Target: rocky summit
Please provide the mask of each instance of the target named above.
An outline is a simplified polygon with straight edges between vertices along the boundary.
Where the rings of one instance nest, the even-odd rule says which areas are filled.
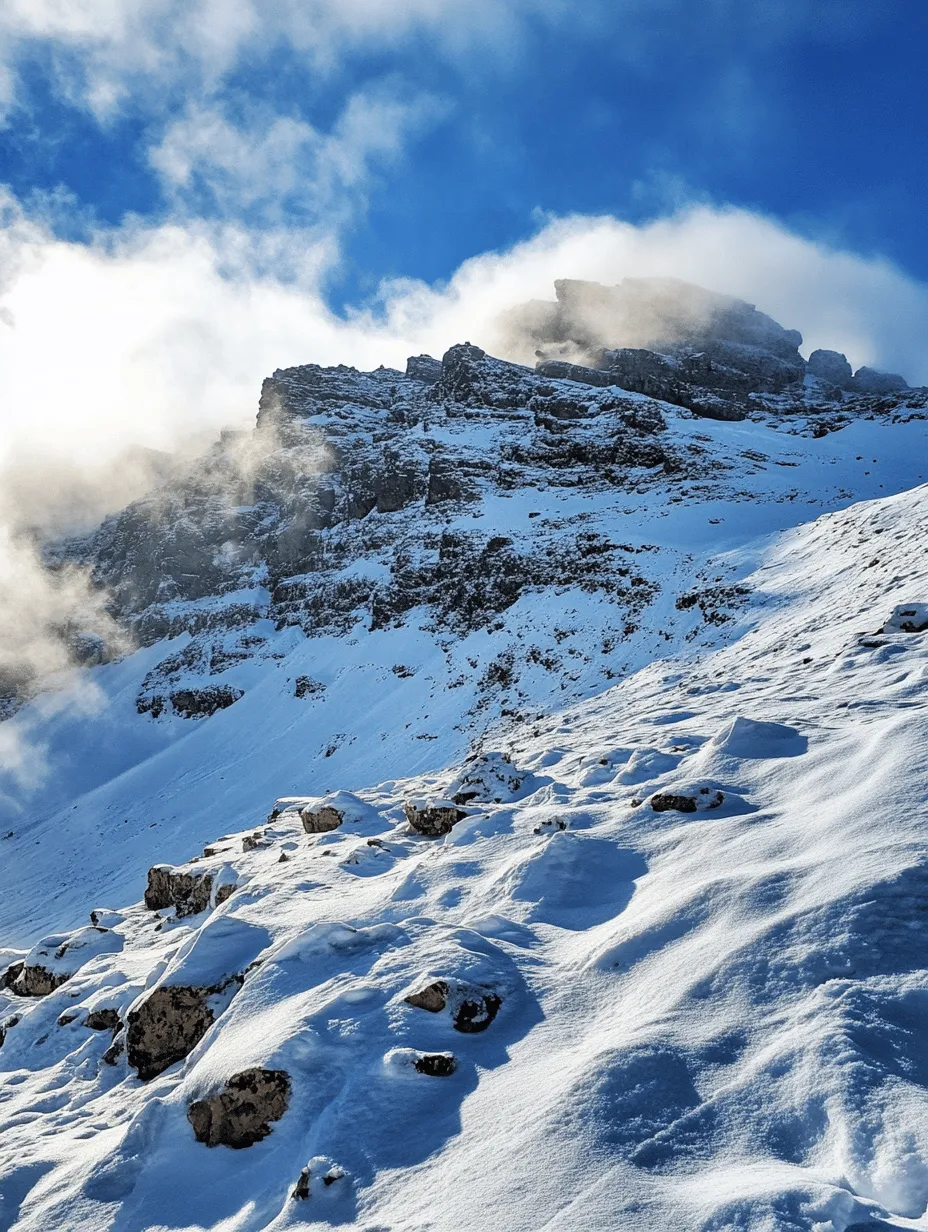
[[[265,379],[252,432],[227,432],[200,459],[167,467],[158,486],[84,536],[44,545],[48,569],[83,572],[108,614],[108,629],[66,627],[74,671],[9,683],[0,734],[17,756],[0,780],[0,1225],[10,1231],[332,1227],[452,1232],[471,1226],[520,1231],[920,1228],[928,1208],[928,1084],[920,1020],[926,997],[923,689],[928,670],[928,574],[922,545],[928,509],[928,392],[820,349],[804,360],[801,337],[747,303],[670,280],[627,280],[617,287],[562,280],[554,300],[517,306],[498,327],[504,359],[469,341],[374,372],[306,363]]]

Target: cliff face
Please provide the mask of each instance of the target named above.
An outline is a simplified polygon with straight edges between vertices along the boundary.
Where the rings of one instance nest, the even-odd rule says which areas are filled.
[[[242,684],[217,677],[268,652],[262,621],[317,637],[417,623],[459,640],[500,620],[524,595],[575,588],[606,600],[611,614],[602,638],[613,646],[639,627],[642,613],[663,590],[640,543],[615,537],[615,504],[677,503],[700,493],[737,500],[743,457],[731,453],[730,442],[699,431],[699,422],[752,420],[783,435],[821,436],[854,421],[919,415],[926,402],[924,390],[861,396],[823,379],[845,369],[817,352],[809,372],[797,349],[802,338],[744,302],[672,281],[626,281],[618,289],[567,281],[556,283],[557,302],[518,310],[546,347],[534,368],[493,358],[469,343],[453,346],[441,359],[411,357],[405,372],[308,365],[277,371],[263,383],[255,431],[229,434],[185,473],[106,522],[94,536],[61,549],[59,559],[84,564],[109,598],[110,610],[139,646],[185,635],[191,640],[148,671],[136,699],[141,714],[208,715],[239,700]],[[631,337],[662,349],[593,346],[596,338]],[[598,368],[550,357],[554,351],[595,358]],[[583,513],[559,516],[564,499]],[[503,515],[507,501],[520,510],[514,519]],[[524,655],[514,644],[502,653]]]

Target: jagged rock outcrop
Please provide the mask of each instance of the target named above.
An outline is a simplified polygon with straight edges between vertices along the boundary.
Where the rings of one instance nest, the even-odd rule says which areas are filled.
[[[903,391],[909,388],[905,378],[898,374],[885,373],[865,366],[858,369],[854,375],[854,387],[862,393],[880,395]]]
[[[272,1132],[271,1123],[281,1119],[289,1106],[291,1087],[289,1075],[285,1071],[254,1068],[232,1075],[221,1092],[191,1103],[187,1115],[197,1140],[211,1147],[223,1145],[238,1149],[249,1147]]]
[[[808,373],[841,389],[853,389],[853,376],[852,367],[843,353],[824,349],[817,349],[811,353],[808,362]]]
[[[451,346],[441,358],[411,356],[404,371],[307,364],[276,371],[262,386],[255,432],[227,434],[195,464],[174,469],[160,488],[106,521],[95,533],[56,548],[55,561],[87,565],[129,637],[143,645],[187,633],[189,640],[150,670],[137,693],[138,712],[203,720],[238,702],[253,678],[241,666],[277,653],[259,621],[300,628],[309,637],[391,627],[412,619],[459,637],[490,626],[532,590],[569,586],[600,594],[623,613],[617,626],[633,630],[660,585],[597,525],[578,526],[571,537],[549,517],[502,535],[481,518],[485,502],[516,493],[577,489],[621,493],[633,500],[644,491],[718,481],[729,462],[695,440],[682,447],[667,423],[669,418],[820,415],[813,432],[835,431],[855,413],[882,414],[920,399],[897,378],[860,369],[848,384],[846,362],[837,352],[815,351],[807,369],[821,378],[806,384],[799,335],[743,301],[671,280],[626,280],[616,288],[565,279],[556,284],[556,299],[512,310],[507,350],[527,362],[502,361],[470,341]],[[322,698],[321,684],[301,675],[292,686],[297,698]]]
[[[205,910],[211,905],[216,875],[215,871],[190,871],[175,868],[169,865],[156,865],[149,869],[144,901],[147,908],[154,911],[174,907],[178,918],[193,915]],[[235,886],[232,881],[225,881],[216,887],[214,904],[219,905],[233,893]]]

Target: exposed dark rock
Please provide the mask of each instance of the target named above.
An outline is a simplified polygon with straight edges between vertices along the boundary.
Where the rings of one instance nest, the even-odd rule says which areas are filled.
[[[12,991],[19,996],[30,997],[44,997],[53,992],[70,978],[70,973],[53,972],[40,965],[23,965],[21,972],[10,986]]]
[[[0,990],[7,988],[12,986],[22,973],[25,965],[24,961],[17,961],[10,965],[0,976]]]
[[[304,831],[309,834],[323,833],[332,831],[340,827],[344,820],[344,813],[340,810],[329,805],[324,805],[317,808],[305,807],[299,812]]]
[[[157,865],[149,869],[147,886],[144,897],[146,907],[151,911],[175,907],[177,917],[183,917],[199,913],[209,907],[214,877],[209,872],[195,873],[176,870],[169,865]]]
[[[220,710],[230,706],[244,695],[244,691],[229,685],[213,685],[208,687],[183,689],[172,692],[168,697],[175,712],[185,718],[199,718],[208,717]]]
[[[285,1071],[253,1068],[232,1076],[221,1092],[190,1104],[187,1115],[197,1140],[209,1146],[225,1145],[237,1149],[251,1146],[271,1133],[271,1122],[279,1120],[285,1113],[290,1102],[291,1085],[289,1076]]]
[[[165,985],[154,989],[127,1016],[126,1045],[129,1065],[135,1068],[143,1081],[148,1081],[188,1055],[213,1023],[214,1015],[208,998],[242,982],[241,976],[234,976],[222,984],[206,988],[176,985]]]
[[[322,683],[308,676],[302,675],[296,678],[294,690],[294,696],[299,699],[321,695],[325,690],[326,686]]]
[[[109,1030],[114,1032],[120,1029],[121,1023],[118,1011],[112,1008],[104,1008],[89,1012],[84,1020],[84,1026],[95,1031]]]
[[[439,980],[404,998],[408,1004],[435,1014],[450,1007],[453,1027],[463,1033],[474,1034],[486,1030],[495,1018],[502,1004],[502,998],[496,993],[455,981]]]
[[[126,1051],[126,1034],[123,1030],[115,1034],[112,1042],[103,1054],[102,1061],[108,1065],[115,1066]]]
[[[608,387],[617,383],[614,374],[608,371],[556,360],[542,360],[536,366],[536,372],[543,376],[547,376],[556,379],[565,379],[596,387]]]
[[[445,981],[440,980],[426,986],[417,992],[409,995],[405,999],[406,1003],[432,1013],[438,1013],[446,1008],[447,1002],[448,987]]]
[[[809,358],[807,369],[809,374],[832,384],[841,389],[849,389],[853,388],[852,367],[843,353],[830,350],[819,349],[812,352]]]
[[[680,794],[668,793],[657,793],[651,797],[650,804],[652,809],[657,812],[670,811],[676,811],[689,813],[697,811],[697,801],[695,797]]]
[[[858,369],[854,375],[854,386],[861,392],[867,394],[886,394],[909,389],[908,382],[899,374],[885,373],[865,366]]]
[[[724,794],[719,791],[711,792],[709,788],[701,788],[698,794],[704,798],[678,793],[658,793],[652,796],[650,802],[651,807],[655,812],[676,811],[687,813],[694,812],[698,809],[713,809],[719,807],[724,801]]]
[[[444,1077],[451,1076],[457,1069],[457,1060],[451,1053],[437,1053],[435,1054],[423,1054],[416,1059],[414,1067],[418,1073],[435,1077]]]
[[[452,801],[431,800],[429,801],[407,801],[404,805],[404,813],[411,827],[419,833],[431,837],[437,837],[448,833],[458,821],[466,817],[467,813]]]
[[[427,354],[407,358],[406,377],[431,385],[435,384],[442,375],[442,363]]]

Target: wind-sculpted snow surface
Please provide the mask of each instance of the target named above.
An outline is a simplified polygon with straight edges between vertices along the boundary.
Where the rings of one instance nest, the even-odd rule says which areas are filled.
[[[406,373],[306,366],[277,372],[265,384],[256,432],[225,437],[198,466],[48,558],[90,568],[122,630],[140,647],[36,694],[7,697],[0,746],[0,1232],[189,1230],[351,1226],[371,1232],[551,1232],[928,1227],[928,1047],[925,685],[928,678],[926,391],[864,394],[831,354],[806,367],[795,335],[737,300],[723,303],[703,352],[690,326],[666,352],[618,351],[552,317],[559,352],[535,369],[496,360],[470,344],[411,360]]]
[[[0,1056],[0,1226],[10,1230],[325,1227],[462,1229],[819,1229],[926,1227],[928,1188],[927,916],[925,691],[928,638],[892,616],[927,601],[926,487],[834,513],[773,540],[746,581],[753,597],[737,628],[714,645],[645,666],[603,692],[509,728],[504,745],[404,778],[342,782],[334,795],[267,797],[238,830],[225,826],[229,801],[215,798],[210,850],[180,871],[221,870],[226,897],[212,892],[191,914],[144,905],[139,875],[133,904],[95,909],[92,946],[49,937],[29,954],[6,951]],[[175,1040],[178,1056],[157,1072],[136,1066],[124,1039],[151,997],[174,995],[158,1029]],[[406,821],[407,802],[457,798],[448,833],[427,838]],[[15,981],[54,945],[60,983],[40,996],[21,995]],[[335,829],[307,833],[302,817],[328,806],[342,816]],[[654,806],[658,797],[697,800],[693,810]]]

